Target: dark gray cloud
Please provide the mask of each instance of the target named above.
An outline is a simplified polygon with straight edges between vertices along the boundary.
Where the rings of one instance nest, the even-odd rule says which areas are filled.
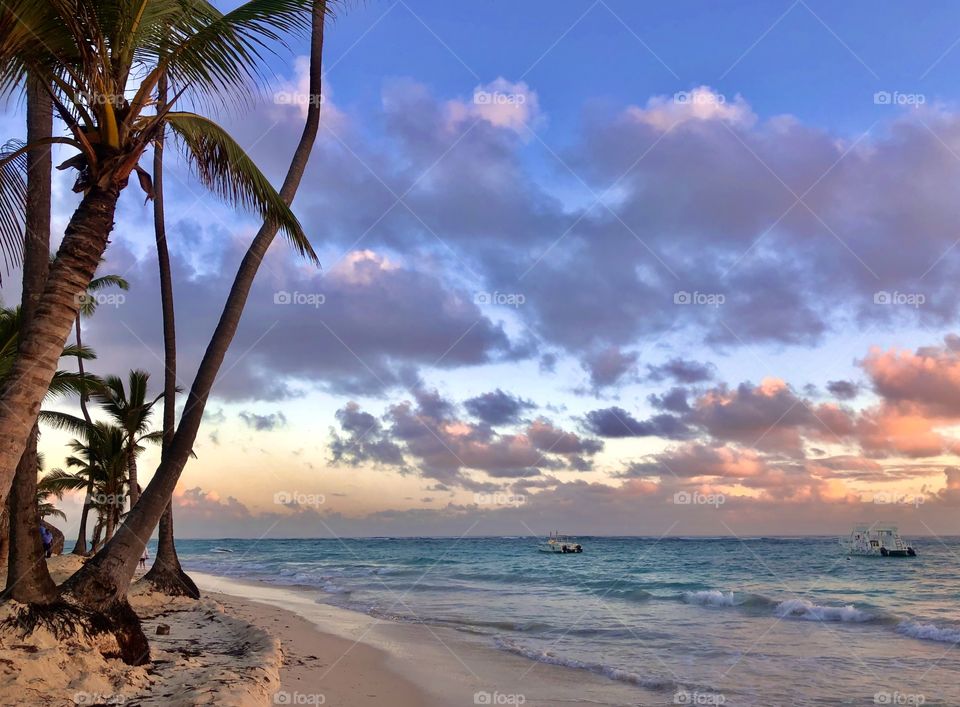
[[[517,423],[524,412],[537,408],[533,402],[505,392],[498,388],[494,391],[482,394],[464,401],[464,407],[471,415],[488,424],[494,426]]]
[[[690,411],[690,406],[688,402],[689,391],[683,387],[675,386],[664,393],[658,394],[650,394],[647,399],[653,406],[659,409],[675,413],[684,413]]]
[[[693,384],[705,382],[711,380],[715,374],[715,367],[711,364],[698,362],[677,357],[659,365],[648,365],[648,380],[658,382],[670,379],[681,384]]]
[[[669,414],[659,414],[645,420],[638,420],[622,408],[614,406],[589,412],[586,416],[586,426],[589,431],[597,436],[611,438],[638,437],[662,437],[670,439],[682,439],[690,436],[691,431],[680,418]]]
[[[859,392],[859,385],[853,382],[844,380],[836,380],[827,382],[827,390],[835,397],[841,400],[850,400],[856,397]]]

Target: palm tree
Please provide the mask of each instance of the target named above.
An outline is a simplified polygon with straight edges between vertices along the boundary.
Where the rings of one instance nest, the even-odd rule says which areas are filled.
[[[171,128],[200,181],[227,202],[252,209],[285,233],[299,253],[317,259],[291,208],[229,134],[209,118],[173,108],[191,98],[194,105],[211,105],[246,89],[262,75],[259,64],[270,43],[284,44],[283,34],[307,27],[311,0],[249,0],[225,15],[205,0],[0,0],[0,95],[16,91],[29,71],[46,89],[69,135],[46,138],[41,143],[65,145],[76,153],[59,167],[77,171],[74,189],[84,195],[67,226],[57,257],[53,262],[30,329],[21,340],[19,355],[8,380],[0,389],[0,506],[7,498],[16,465],[26,445],[48,383],[56,369],[59,350],[68,337],[78,309],[76,294],[86,290],[107,246],[119,195],[135,171],[143,188],[151,196],[150,176],[137,163],[162,128]],[[16,212],[18,190],[11,175],[22,155],[39,146],[28,144],[0,159],[0,212]],[[151,100],[161,77],[165,77],[177,91],[159,112]],[[4,227],[0,234],[9,239],[12,229]]]
[[[89,318],[96,312],[99,301],[98,295],[100,291],[112,286],[125,290],[129,290],[129,284],[122,276],[110,274],[94,278],[88,286],[85,295],[80,298],[80,304],[75,323],[75,339],[78,347],[82,346],[81,329],[81,317]],[[92,507],[92,488],[88,488],[86,492],[77,540],[71,554],[87,555],[86,535],[88,514]],[[87,405],[89,394],[84,384],[86,376],[82,357],[77,357],[77,364],[81,382],[80,399],[80,406],[83,417],[87,424],[93,424]]]
[[[155,404],[165,397],[163,392],[152,400],[148,400],[147,393],[149,373],[142,370],[130,370],[128,378],[128,390],[125,390],[123,381],[117,376],[111,375],[104,378],[104,387],[95,395],[101,402],[102,408],[124,433],[124,445],[131,509],[135,506],[139,497],[136,458],[143,449],[142,442],[159,443],[162,439],[162,433],[149,431],[150,422]]]
[[[87,480],[82,476],[59,469],[54,469],[37,481],[37,491],[36,495],[38,512],[41,519],[54,516],[66,521],[66,516],[61,510],[57,509],[49,499],[52,496],[61,501],[64,493],[68,491],[80,490],[86,487]],[[42,470],[42,459],[37,470]]]
[[[47,604],[56,599],[55,585],[49,579],[37,530],[39,519],[36,515],[37,458],[35,440],[26,451],[18,467],[8,509],[4,514],[5,535],[9,540],[7,564],[7,582],[3,595],[24,603]],[[15,361],[18,343],[23,325],[23,309],[18,308],[0,308],[0,384],[9,375]],[[101,383],[97,376],[89,376],[84,380],[75,372],[59,370],[54,374],[48,393],[49,398],[79,393],[84,385],[97,391]],[[88,360],[95,358],[95,354],[88,348],[69,345],[62,350],[62,356]],[[41,411],[40,420],[59,426],[68,418],[80,423],[77,418],[54,411]],[[30,462],[29,476],[26,466]]]
[[[166,238],[163,182],[164,132],[160,131],[155,142],[153,171],[155,239],[157,247],[164,345],[164,388],[161,459],[167,454],[175,432],[175,396],[177,391],[176,374],[176,333],[172,273]],[[173,503],[171,498],[159,520],[157,551],[154,561],[142,580],[156,591],[175,596],[189,596],[198,600],[201,594],[195,583],[183,570],[178,557],[174,540]],[[167,80],[163,76],[158,84],[158,108],[162,109],[167,99]]]
[[[32,72],[27,80],[27,142],[35,147],[26,153],[26,193],[24,203],[23,267],[21,308],[15,323],[11,317],[7,324],[16,323],[16,341],[19,346],[22,330],[31,325],[47,279],[50,240],[52,159],[49,145],[41,144],[52,136],[52,104],[40,78]],[[7,506],[9,547],[5,595],[19,601],[37,604],[49,604],[56,600],[56,588],[43,560],[44,554],[37,528],[41,518],[37,515],[36,498],[38,456],[37,449],[39,430],[34,420],[14,473],[13,486]],[[17,348],[7,346],[5,350],[11,354]],[[7,365],[12,366],[13,358],[7,356]]]
[[[68,444],[73,454],[66,459],[66,467],[74,472],[61,472],[59,478],[66,489],[93,486],[92,502],[99,519],[97,525],[99,529],[105,530],[105,540],[110,540],[119,521],[123,509],[127,479],[127,433],[122,427],[99,421],[89,426],[84,425],[80,429],[85,440],[75,439]],[[99,537],[98,531],[94,536]]]
[[[123,601],[145,543],[143,539],[151,535],[172,496],[183,469],[191,454],[201,422],[206,402],[236,330],[253,281],[266,252],[280,229],[278,222],[267,219],[256,235],[242,260],[219,321],[199,367],[173,440],[148,486],[114,538],[63,585],[63,589],[76,600],[87,606],[109,606]],[[311,98],[303,131],[280,192],[285,203],[291,203],[301,181],[319,128],[321,97],[323,32],[327,6],[327,0],[315,0],[313,7],[309,81]]]

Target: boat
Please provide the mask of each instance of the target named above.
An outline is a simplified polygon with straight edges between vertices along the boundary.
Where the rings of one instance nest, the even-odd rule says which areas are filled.
[[[573,538],[563,535],[558,532],[551,532],[547,540],[538,544],[538,550],[542,552],[560,554],[568,554],[583,553],[582,545]]]
[[[916,557],[916,551],[905,543],[899,533],[896,525],[867,525],[857,525],[846,538],[840,538],[840,543],[849,555],[887,557]]]

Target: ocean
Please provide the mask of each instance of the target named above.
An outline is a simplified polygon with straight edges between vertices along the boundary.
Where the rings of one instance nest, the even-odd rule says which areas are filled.
[[[848,558],[835,538],[685,538],[579,537],[585,552],[571,556],[538,553],[535,538],[417,538],[246,540],[180,540],[177,545],[185,568],[232,578],[265,582],[314,592],[315,600],[393,620],[451,627],[491,647],[540,661],[595,673],[680,704],[770,705],[807,704],[960,705],[960,538],[905,538],[918,552],[917,558]]]

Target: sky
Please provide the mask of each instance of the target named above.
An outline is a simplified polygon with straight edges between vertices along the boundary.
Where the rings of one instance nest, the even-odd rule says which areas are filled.
[[[322,261],[317,269],[278,239],[262,266],[176,496],[177,531],[186,538],[497,534],[754,535],[845,533],[857,522],[894,521],[908,534],[956,535],[960,489],[960,338],[956,324],[960,228],[960,7],[950,2],[647,2],[600,0],[461,3],[373,0],[341,4],[326,31],[323,124],[294,208]],[[168,228],[174,268],[180,386],[189,387],[242,255],[259,224],[205,192],[183,164],[171,163],[166,181]],[[124,192],[102,272],[122,274],[132,289],[107,299],[82,330],[100,375],[144,368],[160,390],[162,343],[151,208],[134,184]],[[304,37],[270,61],[275,77],[253,104],[214,101],[213,112],[276,184],[281,180],[304,121],[307,80]],[[56,174],[54,232],[61,233],[77,201],[67,174]],[[49,468],[62,465],[68,436],[47,429],[40,442]],[[12,100],[0,118],[5,137],[23,136],[23,106]],[[19,274],[11,272],[0,290],[7,305],[18,301]],[[67,497],[68,533],[76,527],[79,498]],[[139,465],[147,479],[159,459],[148,449]],[[76,400],[50,404],[76,412]]]

